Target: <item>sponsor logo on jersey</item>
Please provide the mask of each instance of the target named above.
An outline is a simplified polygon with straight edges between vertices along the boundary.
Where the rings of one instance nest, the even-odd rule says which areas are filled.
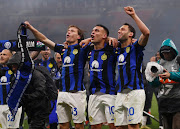
[[[64,62],[62,67],[66,67],[73,66],[75,64],[70,64],[71,62],[71,58],[68,56],[67,55],[64,59]]]
[[[123,61],[126,59],[125,58],[123,54],[120,54],[118,60],[118,65],[125,65],[127,63]]]
[[[0,85],[7,85],[11,83],[12,82],[8,82],[8,80],[6,76],[2,76],[0,79]]]
[[[6,76],[2,76],[1,78],[1,82],[5,82],[3,83],[7,82],[7,77]]]
[[[91,71],[94,71],[99,72],[103,71],[103,69],[99,69],[99,62],[96,60],[94,60],[91,65]]]

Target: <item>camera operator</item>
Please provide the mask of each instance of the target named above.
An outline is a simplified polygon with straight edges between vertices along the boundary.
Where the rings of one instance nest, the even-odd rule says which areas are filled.
[[[171,39],[167,39],[163,41],[163,42],[160,49],[160,54],[161,60],[160,58],[159,64],[163,66],[165,71],[156,78],[154,80],[151,84],[153,86],[160,86],[159,95],[158,93],[159,103],[159,110],[162,115],[163,119],[163,125],[164,129],[176,129],[180,128],[180,122],[179,124],[180,118],[180,73],[180,66],[179,68],[180,60],[179,62],[180,58],[178,55],[178,52],[176,47],[172,40]]]

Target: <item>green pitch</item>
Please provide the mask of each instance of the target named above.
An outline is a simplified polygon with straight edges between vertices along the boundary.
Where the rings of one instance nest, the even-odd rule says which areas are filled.
[[[153,96],[151,109],[151,113],[155,118],[159,119],[159,116],[157,102],[154,94]],[[150,127],[152,129],[158,129],[159,127],[159,123],[152,119],[150,120],[152,120],[152,124],[147,126]]]

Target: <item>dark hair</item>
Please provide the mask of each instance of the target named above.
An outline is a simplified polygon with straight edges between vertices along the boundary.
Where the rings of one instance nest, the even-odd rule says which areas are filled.
[[[107,27],[101,24],[97,24],[96,26],[100,26],[101,27],[106,31],[108,37],[109,35],[109,31]]]
[[[72,27],[74,27],[78,30],[78,34],[80,37],[79,41],[83,40],[84,38],[84,31],[82,30],[78,27],[74,25],[69,25],[68,29]]]
[[[136,34],[136,32],[133,26],[127,23],[124,23],[124,25],[127,25],[131,33],[132,31],[133,33],[132,39],[133,38],[134,38]]]
[[[160,55],[160,53],[159,49],[155,55],[156,57],[158,52]]]

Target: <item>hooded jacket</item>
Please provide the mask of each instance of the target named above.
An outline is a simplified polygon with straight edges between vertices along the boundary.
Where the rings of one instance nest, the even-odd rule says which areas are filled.
[[[164,40],[160,48],[160,55],[163,60],[164,58],[164,57],[162,53],[163,51],[170,52],[174,55],[174,59],[178,54],[178,51],[175,45],[171,39],[168,39]]]
[[[46,91],[45,82],[46,80],[42,73],[38,72],[40,71],[34,70],[32,74],[32,78],[29,85],[26,90],[23,96],[23,98],[25,98],[31,101],[31,100],[42,99],[45,95],[46,97]],[[22,53],[18,52],[17,53],[16,52],[8,62],[7,64],[9,68],[10,67],[11,69],[11,65],[14,64],[18,65],[19,66],[21,62],[21,54]]]
[[[180,110],[180,73],[180,69],[178,60],[179,56],[178,55],[178,51],[175,45],[171,39],[167,39],[165,40],[164,40],[161,46],[160,51],[161,61],[160,59],[159,64],[163,66],[166,70],[167,69],[170,74],[170,75],[169,79],[165,79],[167,80],[158,77],[150,84],[153,85],[158,85],[160,86],[159,95],[158,93],[159,101],[159,106],[160,112],[165,113],[170,113],[179,112]],[[169,52],[173,55],[173,59],[170,61],[165,60],[163,56],[162,52]]]
[[[36,119],[39,118],[37,122],[43,122],[46,118],[47,120],[50,112],[50,102],[47,97],[46,90],[46,84],[45,86],[46,80],[43,74],[37,70],[35,68],[34,71],[32,73],[32,77],[30,82],[22,97],[20,104],[21,105],[24,107],[26,114],[27,112],[28,118],[30,122],[29,124],[31,124],[32,121],[34,123]],[[11,65],[13,64],[17,64],[19,66],[21,62],[21,54],[20,52],[16,52],[8,62],[7,64],[11,69]],[[15,80],[15,77],[13,77],[11,81],[12,86]],[[36,124],[32,124],[34,125]]]

